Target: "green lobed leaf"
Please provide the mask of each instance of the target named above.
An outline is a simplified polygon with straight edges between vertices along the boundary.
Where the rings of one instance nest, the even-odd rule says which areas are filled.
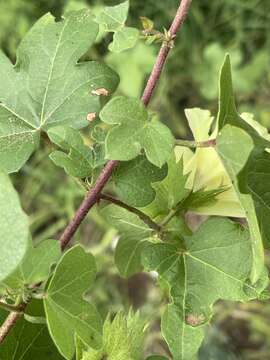
[[[152,237],[153,230],[148,227],[138,216],[126,210],[115,205],[110,205],[102,209],[102,214],[109,223],[119,231],[120,237],[115,250],[115,263],[122,277],[128,277],[142,270],[141,259],[141,254],[148,239]]]
[[[96,275],[96,266],[94,257],[90,254],[85,252],[81,246],[77,245],[66,252],[57,266],[48,288],[44,301],[45,310],[50,334],[56,345],[60,353],[67,359],[71,360],[75,353],[75,340],[77,336],[88,346],[95,348],[99,348],[102,343],[102,324],[101,319],[95,307],[83,298],[85,293],[93,283]]]
[[[76,127],[82,127],[88,125],[87,114],[98,112],[100,108],[100,101],[94,90],[105,88],[110,93],[115,89],[118,83],[118,77],[110,68],[94,61],[78,62],[94,42],[98,32],[98,27],[88,9],[67,14],[61,21],[56,22],[52,15],[47,14],[37,21],[21,42],[17,52],[17,59],[15,67],[1,51],[0,56],[0,168],[13,172],[19,170],[27,160],[38,144],[41,131],[46,131],[53,126],[60,125]]]
[[[7,290],[11,293],[17,290],[23,290],[27,286],[39,283],[45,281],[49,277],[52,265],[56,263],[60,259],[61,255],[61,251],[59,242],[55,240],[45,240],[36,247],[30,246],[23,260],[15,271],[6,279],[2,282],[1,287]]]
[[[148,244],[142,255],[142,261],[147,271],[154,270],[169,284],[172,302],[168,307],[162,318],[162,332],[170,348],[173,358],[181,360],[187,360],[194,359],[203,338],[204,330],[204,324],[209,320],[213,303],[219,299],[241,301],[258,297],[267,284],[263,282],[252,286],[248,280],[252,263],[252,256],[248,232],[238,224],[227,219],[217,218],[213,218],[202,224],[198,231],[191,236],[186,237],[184,246],[165,243]]]
[[[264,270],[264,253],[262,240],[254,203],[251,195],[246,193],[242,193],[240,187],[241,177],[240,173],[244,168],[254,150],[263,149],[270,145],[269,139],[262,130],[262,128],[256,125],[255,121],[248,116],[240,117],[236,109],[234,99],[230,60],[229,56],[227,55],[220,74],[220,87],[219,106],[218,123],[221,131],[217,138],[217,150],[231,179],[242,207],[244,211],[249,225],[253,254],[253,264],[251,276],[251,280],[254,284],[259,279]]]
[[[264,269],[264,252],[262,240],[259,227],[254,204],[251,195],[242,193],[239,187],[239,174],[247,162],[253,148],[253,142],[251,138],[244,130],[227,124],[221,131],[217,139],[217,151],[232,181],[233,186],[235,190],[241,205],[244,211],[248,222],[251,239],[251,243],[253,256],[253,263],[251,277],[252,282],[256,282],[260,277]]]
[[[0,347],[0,360],[35,360],[33,359],[46,360],[50,359],[57,360],[62,360],[64,359],[59,353],[53,343],[48,332],[46,324],[34,324],[27,321],[22,317],[14,326],[5,340]],[[43,306],[41,301],[33,300],[27,308],[27,313],[29,313],[33,316],[43,316],[44,314]],[[2,323],[9,313],[6,312],[0,309],[0,321]]]
[[[103,25],[106,31],[114,32],[115,31],[121,30],[127,20],[129,8],[129,1],[125,1],[115,6],[105,7],[101,13],[97,16],[97,22]]]
[[[130,27],[125,27],[120,30],[116,32],[115,33],[113,37],[113,41],[109,46],[109,50],[116,53],[119,53],[123,51],[134,47],[138,39],[139,33],[138,29]]]
[[[0,282],[1,282],[16,269],[23,259],[26,253],[28,247],[29,229],[28,219],[21,207],[18,196],[8,176],[4,173],[0,171],[0,247],[1,251],[0,272]]]
[[[105,358],[112,360],[142,360],[142,349],[144,334],[144,324],[138,313],[133,314],[131,310],[127,316],[122,312],[118,312],[111,322],[109,315],[106,319],[103,328],[103,347],[99,350],[90,349],[84,353],[82,360],[101,360]]]
[[[163,356],[156,355],[152,355],[146,358],[148,359],[145,360],[168,360],[168,358]]]
[[[109,46],[109,50],[113,52],[119,53],[125,50],[132,48],[136,43],[139,37],[139,30],[135,28],[124,26],[128,16],[129,4],[129,0],[121,3],[115,6],[111,6],[105,7],[101,13],[97,15],[96,20],[102,26],[105,31],[114,33],[113,38],[113,42]]]
[[[264,241],[265,247],[269,248],[270,244],[269,222],[270,210],[270,187],[269,183],[270,177],[270,155],[268,151],[263,149],[254,149],[241,175],[241,181],[240,185],[241,191],[250,193],[252,197],[255,204],[256,213],[259,220],[259,225],[261,234]]]
[[[156,119],[150,119],[145,107],[138,99],[131,99],[121,96],[117,96],[105,105],[100,114],[101,121],[111,125],[115,125],[108,133],[106,140],[106,158],[113,160],[118,160],[127,161],[132,159],[141,153],[142,149],[144,149],[147,159],[156,166],[161,167],[169,158],[173,150],[174,140],[170,130],[164,125]]]
[[[158,194],[155,190],[155,185],[151,184],[163,180],[167,173],[167,166],[165,165],[161,168],[159,168],[150,163],[144,156],[139,156],[133,160],[127,162],[123,162],[118,166],[113,175],[113,180],[116,192],[121,200],[132,206],[139,207],[145,206],[152,202]]]
[[[83,178],[91,176],[94,165],[94,157],[92,149],[84,144],[83,139],[78,130],[73,129],[69,127],[57,126],[49,129],[48,134],[50,140],[65,151],[53,151],[49,156],[56,165],[64,168],[67,174],[71,175],[76,177]]]

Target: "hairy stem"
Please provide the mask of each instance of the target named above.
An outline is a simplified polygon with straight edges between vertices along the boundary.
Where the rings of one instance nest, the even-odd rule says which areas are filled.
[[[63,250],[65,249],[74,234],[92,207],[98,200],[101,192],[106,184],[110,178],[111,174],[118,164],[118,161],[109,161],[103,169],[96,182],[94,186],[89,190],[79,208],[76,212],[74,217],[65,229],[63,233],[60,238],[61,248]]]
[[[22,306],[20,304],[18,305],[9,304],[4,302],[0,301],[0,308],[1,308],[7,311],[20,312],[22,312]]]
[[[114,170],[117,166],[119,162],[114,160],[111,160],[106,164],[93,187],[89,190],[80,206],[76,212],[73,218],[67,226],[60,238],[61,248],[63,250],[65,249],[73,236],[93,205],[97,202],[104,187],[109,180]],[[161,74],[166,60],[169,53],[172,48],[170,42],[164,42],[157,57],[156,61],[147,83],[141,99],[143,103],[147,106],[152,96]],[[192,0],[182,0],[176,13],[175,17],[169,30],[172,41],[174,39],[178,31],[181,27],[187,15]],[[21,313],[11,312],[0,329],[0,345],[4,340],[9,332],[19,319],[21,317]],[[22,307],[26,307],[26,303],[22,303]]]
[[[89,191],[81,204],[74,217],[65,229],[60,238],[61,246],[62,250],[64,250],[93,205],[99,200],[99,196],[107,182],[108,182],[114,170],[118,165],[118,161],[110,160],[106,165],[97,180],[95,184]],[[169,42],[164,42],[157,57],[156,61],[147,83],[141,99],[143,103],[147,106],[152,96],[154,90],[157,84],[163,69],[167,57],[171,49]],[[170,35],[172,39],[176,36],[177,32],[182,25],[187,15],[192,0],[182,0],[176,13],[175,17],[169,30]]]
[[[151,98],[159,79],[163,69],[165,63],[171,48],[170,44],[168,42],[164,42],[160,50],[154,66],[142,96],[142,102],[147,106]],[[174,19],[169,30],[170,35],[172,40],[175,38],[178,31],[181,27],[184,22],[191,4],[192,0],[182,0],[179,6]]]
[[[119,200],[115,198],[105,194],[101,194],[100,197],[100,199],[110,202],[131,212],[135,214],[147,225],[155,231],[159,233],[161,231],[161,227],[156,223],[148,216],[141,211],[135,208],[130,206]]]
[[[3,342],[9,333],[10,331],[16,323],[22,316],[27,304],[23,302],[19,305],[21,309],[21,311],[19,312],[14,312],[14,311],[9,314],[0,328],[0,344]]]

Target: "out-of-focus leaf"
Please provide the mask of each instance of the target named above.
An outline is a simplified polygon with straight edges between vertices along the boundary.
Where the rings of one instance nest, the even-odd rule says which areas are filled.
[[[19,289],[23,290],[25,286],[37,284],[46,280],[49,276],[52,265],[56,263],[61,257],[61,251],[59,242],[55,240],[45,240],[40,244],[36,247],[30,246],[23,260],[18,267],[15,272],[10,275],[7,279],[5,279],[1,285],[1,288],[5,288],[10,292]]]
[[[4,173],[0,171],[0,245],[1,252],[0,259],[0,282],[6,278],[16,269],[23,259],[26,253],[29,243],[28,241],[29,237],[29,232],[28,219],[21,207],[18,196],[8,176]]]
[[[102,12],[97,15],[96,20],[103,27],[105,31],[114,33],[113,38],[113,42],[109,45],[109,49],[113,52],[119,53],[123,51],[133,47],[136,43],[138,39],[139,35],[138,29],[130,27],[124,26],[128,16],[129,4],[129,0],[127,0],[115,6],[109,6],[104,8]]]

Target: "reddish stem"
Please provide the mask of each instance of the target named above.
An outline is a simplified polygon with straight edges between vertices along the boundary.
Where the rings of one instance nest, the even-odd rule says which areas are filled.
[[[101,193],[104,187],[108,181],[113,171],[116,167],[118,165],[118,161],[109,161],[103,169],[98,178],[93,188],[89,190],[80,206],[76,212],[74,217],[65,229],[63,233],[60,238],[61,248],[63,250],[65,249],[74,234],[94,204],[98,201],[100,193]]]
[[[118,161],[114,161],[112,160],[107,163],[100,175],[94,187],[90,189],[79,208],[76,212],[74,217],[68,225],[60,238],[61,246],[62,250],[64,250],[74,234],[92,207],[98,200],[101,192],[111,176],[113,171],[118,164]],[[147,106],[152,96],[154,90],[160,77],[163,68],[167,57],[171,49],[170,43],[164,42],[157,57],[156,61],[142,96],[141,101]],[[174,39],[178,30],[180,29],[187,15],[192,0],[182,0],[176,13],[175,17],[169,30],[171,38]]]
[[[97,202],[104,187],[110,178],[114,169],[118,166],[118,161],[109,161],[104,168],[93,187],[86,195],[78,210],[76,212],[74,217],[69,224],[68,224],[60,238],[61,246],[62,250],[64,250],[93,205]],[[171,48],[170,44],[165,42],[161,48],[141,99],[143,103],[147,106],[151,98],[160,76],[166,60]],[[169,31],[172,39],[174,39],[178,30],[180,29],[185,19],[192,1],[193,0],[182,0],[180,4],[172,24]],[[21,317],[22,313],[11,312],[3,324],[0,328],[0,344],[2,343],[12,328]],[[22,306],[26,307],[26,304],[22,303]]]
[[[141,99],[143,103],[147,106],[152,96],[154,90],[157,84],[161,74],[167,58],[171,48],[170,44],[165,42],[161,47],[151,74],[149,78]],[[169,33],[172,40],[175,39],[176,35],[178,31],[181,27],[185,20],[189,10],[192,0],[182,0],[178,8],[177,12],[169,30]]]
[[[9,314],[0,328],[0,344],[4,341],[7,336],[12,328],[21,317],[27,305],[26,303],[22,303],[20,306],[21,312],[12,312]]]

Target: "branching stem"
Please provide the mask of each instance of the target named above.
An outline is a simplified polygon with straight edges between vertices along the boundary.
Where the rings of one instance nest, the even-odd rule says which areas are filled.
[[[65,229],[60,238],[61,246],[62,250],[64,250],[93,205],[99,200],[99,196],[107,182],[108,182],[114,170],[118,166],[118,161],[110,160],[106,165],[97,180],[95,184],[89,191],[80,206],[76,212],[74,217]],[[143,103],[147,106],[152,96],[161,74],[171,48],[166,41],[161,47],[154,66],[147,83],[141,99]],[[176,13],[175,17],[169,30],[171,37],[175,38],[178,31],[182,25],[187,15],[192,0],[182,0]]]
[[[141,211],[135,208],[130,206],[119,200],[111,196],[105,194],[101,194],[100,197],[100,199],[110,202],[129,211],[130,212],[135,214],[144,222],[151,228],[158,233],[160,232],[162,228],[158,224],[154,222],[151,218]]]
[[[80,225],[90,210],[99,199],[102,191],[106,184],[109,180],[114,170],[118,165],[119,162],[115,160],[110,160],[105,166],[99,176],[94,186],[89,190],[73,218],[67,226],[60,238],[61,247],[63,251],[67,246]],[[168,55],[172,47],[165,41],[162,45],[154,66],[147,83],[141,99],[143,103],[147,106],[152,96],[161,74]],[[172,39],[174,39],[178,31],[181,27],[186,17],[191,4],[192,0],[182,0],[176,13],[175,17],[169,30]],[[11,312],[3,324],[0,328],[0,344],[2,343],[10,331],[22,315],[22,313],[15,312]],[[23,310],[28,305],[25,303],[21,303]]]
[[[9,314],[0,328],[0,344],[3,343],[3,342],[8,335],[10,331],[17,322],[22,316],[25,309],[27,305],[28,304],[24,302],[20,303],[20,304],[21,312],[15,312],[13,311]]]
[[[7,311],[22,312],[22,307],[19,303],[19,305],[8,304],[4,302],[0,301],[0,308],[1,308]]]

